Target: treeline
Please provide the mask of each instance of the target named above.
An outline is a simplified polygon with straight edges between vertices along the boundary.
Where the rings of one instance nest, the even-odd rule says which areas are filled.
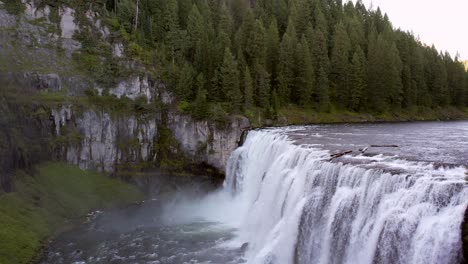
[[[219,106],[231,113],[247,112],[258,107],[272,117],[276,117],[279,108],[291,104],[323,111],[334,109],[376,112],[422,107],[468,106],[468,75],[462,62],[446,53],[439,53],[435,47],[426,46],[410,33],[394,29],[387,16],[379,10],[368,10],[361,2],[344,4],[338,0],[128,0],[107,0],[106,8],[123,34],[131,35],[130,46],[132,50],[155,50],[154,62],[160,68],[164,79],[181,101],[192,107],[195,115],[202,117],[209,115],[209,105]]]

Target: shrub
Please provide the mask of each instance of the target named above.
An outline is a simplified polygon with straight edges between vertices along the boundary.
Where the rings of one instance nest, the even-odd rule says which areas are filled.
[[[3,0],[4,4],[4,8],[5,8],[7,12],[13,15],[17,15],[21,14],[25,11],[25,7],[20,0]]]
[[[191,109],[192,108],[190,103],[187,101],[183,100],[178,103],[177,108],[180,112],[186,113],[190,113]]]

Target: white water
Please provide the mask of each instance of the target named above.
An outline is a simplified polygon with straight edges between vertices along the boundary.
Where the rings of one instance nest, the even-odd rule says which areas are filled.
[[[464,176],[466,167],[446,168],[436,168],[428,163],[419,163],[381,157],[373,158],[373,167],[326,162],[328,151],[293,144],[280,130],[251,131],[243,146],[237,149],[229,159],[224,192],[228,192],[234,197],[230,202],[216,198],[221,208],[214,211],[226,213],[225,220],[238,221],[239,241],[250,242],[246,256],[248,263],[306,264],[315,263],[416,263],[459,263],[461,256],[461,241],[460,228],[468,201],[468,190]],[[382,165],[389,168],[407,169],[408,173],[391,174],[381,170]],[[355,157],[362,160],[366,157]]]
[[[427,162],[413,162],[393,156],[377,155],[372,157],[359,155],[344,157],[349,163],[328,162],[330,151],[319,149],[316,144],[297,145],[288,136],[289,129],[250,131],[244,145],[233,152],[228,162],[226,180],[223,189],[200,200],[179,201],[167,209],[173,221],[192,222],[197,219],[216,223],[237,229],[237,238],[229,243],[224,243],[219,246],[238,247],[247,241],[249,245],[245,257],[248,264],[372,264],[376,263],[441,264],[459,263],[462,257],[461,226],[468,203],[468,187],[465,179],[466,167],[462,166],[449,168],[437,167]]]

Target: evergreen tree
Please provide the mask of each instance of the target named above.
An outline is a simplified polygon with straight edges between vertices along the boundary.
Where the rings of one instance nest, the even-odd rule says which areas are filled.
[[[249,8],[245,15],[245,18],[242,24],[241,31],[241,47],[243,50],[247,61],[251,66],[254,56],[255,56],[255,52],[256,42],[255,44],[256,35],[255,37],[256,24],[253,13]]]
[[[118,21],[123,39],[131,43],[129,51],[150,67],[153,61],[159,64],[162,78],[178,99],[192,102],[194,115],[199,118],[208,112],[200,106],[215,102],[218,108],[229,102],[231,113],[251,109],[256,106],[262,109],[267,116],[276,118],[280,105],[295,104],[302,106],[314,105],[322,111],[329,111],[332,105],[356,111],[368,111],[383,112],[402,108],[458,106],[468,107],[468,73],[457,57],[453,58],[448,54],[439,53],[434,47],[426,47],[412,34],[393,29],[388,17],[379,10],[367,10],[361,1],[348,1],[344,6],[340,0],[107,0],[105,6]],[[142,50],[153,56],[143,56]]]
[[[397,49],[395,43],[387,43],[384,52],[385,54],[384,69],[383,73],[385,78],[384,88],[386,92],[388,103],[393,109],[400,109],[402,101],[403,89],[401,74],[402,72],[402,63]]]
[[[275,89],[274,91],[273,89],[271,102],[272,108],[272,117],[273,119],[277,119],[279,115],[279,108],[280,106],[278,96]]]
[[[203,18],[200,13],[197,6],[194,4],[192,7],[188,17],[188,23],[187,30],[189,41],[189,54],[194,54],[198,52],[201,52],[203,40],[205,32],[204,25],[205,27]],[[195,55],[193,55],[192,59],[198,57]]]
[[[324,68],[320,67],[319,69],[317,81],[317,93],[319,104],[318,104],[320,112],[321,111],[326,112],[330,111],[330,101],[329,94],[328,77]]]
[[[304,34],[311,19],[311,14],[310,1],[308,0],[293,0],[295,1],[295,5],[297,9],[297,12],[294,19],[296,31],[297,31],[298,36],[300,36]]]
[[[343,107],[349,104],[348,79],[348,65],[350,45],[350,41],[344,26],[342,23],[338,23],[335,27],[335,32],[333,38],[332,44],[333,46],[331,56],[331,66],[330,79],[331,93],[338,105]]]
[[[433,106],[444,106],[448,105],[449,101],[449,96],[447,84],[447,73],[446,68],[442,60],[441,59],[437,59],[437,61],[435,65],[434,77],[432,85],[432,91],[434,96]]]
[[[279,59],[278,71],[277,76],[277,87],[278,95],[280,100],[280,104],[283,105],[289,102],[292,89],[294,85],[294,75],[295,55],[294,51],[295,51],[297,45],[296,34],[292,21],[290,21],[288,28],[284,35],[280,46]]]
[[[209,108],[207,103],[206,92],[203,88],[199,88],[197,92],[196,98],[193,104],[193,113],[195,118],[199,119],[203,119],[208,117],[209,113]]]
[[[252,64],[257,63],[264,65],[266,64],[266,57],[267,53],[266,41],[267,43],[266,36],[266,31],[264,27],[262,22],[258,19],[255,23],[254,33],[252,37],[252,42],[250,43],[254,46],[251,49],[252,53],[250,54],[251,58],[251,62]]]
[[[350,100],[349,105],[347,105],[349,109],[357,111],[363,109],[365,100],[364,95],[366,88],[366,63],[365,54],[359,46],[353,56],[350,68],[349,81]]]
[[[386,48],[383,42],[384,41],[381,36],[377,37],[377,34],[374,30],[369,37],[368,60],[368,86],[367,97],[368,101],[366,105],[373,110],[380,112],[387,110],[388,108],[386,101],[385,83],[386,81],[384,77],[385,71],[385,58],[384,49]]]
[[[313,67],[315,71],[315,84],[317,88],[316,100],[318,100],[321,109],[328,109],[330,103],[329,96],[329,82],[328,78],[329,68],[329,59],[328,57],[326,36],[322,32],[319,28],[314,31],[312,54],[314,64]]]
[[[269,109],[270,85],[270,77],[268,73],[262,65],[258,64],[256,65],[255,66],[255,99],[257,106],[267,110]]]
[[[230,103],[230,107],[233,112],[237,112],[241,109],[242,96],[240,91],[239,82],[239,73],[237,67],[237,63],[229,48],[226,48],[222,67],[221,71],[221,75],[223,90],[226,96],[226,100]]]
[[[252,77],[250,71],[250,70],[247,65],[244,72],[243,86],[244,88],[244,110],[248,110],[252,108],[253,106],[253,82]]]
[[[267,32],[266,41],[267,41],[266,46],[267,50],[266,67],[267,71],[271,74],[271,81],[275,82],[277,78],[277,66],[279,62],[279,56],[280,42],[278,29],[277,25],[276,20],[273,20],[270,25]],[[277,83],[272,83],[274,85]]]
[[[296,68],[298,71],[296,81],[296,87],[294,95],[293,93],[294,101],[303,106],[307,106],[311,103],[312,95],[314,87],[314,71],[312,63],[312,57],[310,53],[310,49],[309,45],[305,36],[303,35],[301,39],[300,45],[298,45],[296,58],[297,64]]]

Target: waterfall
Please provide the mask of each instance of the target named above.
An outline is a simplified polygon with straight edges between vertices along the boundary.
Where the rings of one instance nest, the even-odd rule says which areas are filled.
[[[468,188],[464,177],[465,167],[443,168],[427,163],[395,160],[391,162],[380,156],[381,163],[407,169],[396,171],[386,170],[379,167],[326,161],[330,153],[315,146],[297,145],[284,133],[284,129],[250,131],[243,145],[233,152],[228,162],[225,188],[234,198],[238,215],[241,220],[239,227],[239,240],[250,243],[246,255],[248,263],[282,264],[383,263],[437,264],[442,263],[459,263],[462,257],[461,226],[468,203]]]

